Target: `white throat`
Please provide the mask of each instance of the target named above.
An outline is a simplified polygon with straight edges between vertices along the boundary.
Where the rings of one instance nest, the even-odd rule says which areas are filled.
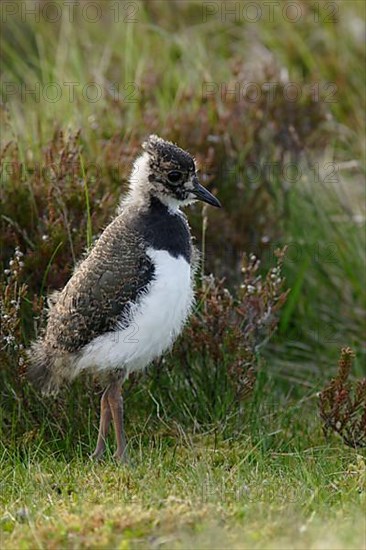
[[[175,213],[179,212],[180,208],[186,206],[195,202],[194,198],[184,200],[184,201],[173,198],[175,197],[170,197],[166,195],[160,194],[156,194],[157,198],[165,205],[169,208],[168,209],[171,213]]]

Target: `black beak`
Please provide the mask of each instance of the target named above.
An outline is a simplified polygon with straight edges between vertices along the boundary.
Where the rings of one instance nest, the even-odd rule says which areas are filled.
[[[221,207],[221,204],[217,198],[213,195],[204,187],[198,182],[197,178],[194,178],[194,188],[191,192],[200,200],[209,204],[216,207]]]

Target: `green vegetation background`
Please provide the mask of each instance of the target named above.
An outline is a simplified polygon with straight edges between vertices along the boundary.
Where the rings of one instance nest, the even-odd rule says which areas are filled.
[[[25,547],[93,546],[153,544],[151,537],[170,545],[209,545],[203,526],[212,521],[222,543],[242,547],[306,544],[314,547],[329,536],[319,526],[333,512],[344,519],[344,529],[331,544],[360,545],[364,522],[358,511],[364,497],[364,460],[335,440],[324,442],[317,414],[317,392],[334,373],[340,346],[349,344],[357,353],[354,376],[365,374],[363,340],[365,325],[365,193],[364,189],[365,105],[365,8],[363,2],[295,2],[300,12],[284,11],[285,2],[270,16],[265,3],[257,2],[262,11],[257,23],[247,2],[99,2],[101,19],[93,23],[94,12],[75,9],[72,23],[69,10],[53,23],[43,16],[22,15],[22,2],[15,2],[16,14],[7,16],[1,38],[2,61],[0,254],[4,290],[9,279],[9,265],[17,245],[24,255],[22,271],[12,288],[18,298],[21,284],[27,284],[18,314],[14,312],[14,341],[3,342],[1,377],[3,472],[4,540],[9,546],[23,540]],[[204,250],[204,271],[224,280],[234,294],[241,281],[242,252],[254,253],[261,259],[263,272],[275,264],[274,249],[288,245],[283,271],[291,291],[281,312],[277,333],[257,355],[257,383],[252,398],[229,410],[225,398],[210,408],[210,396],[225,394],[226,372],[219,371],[214,381],[203,377],[199,355],[193,373],[198,394],[191,393],[174,354],[126,388],[127,428],[137,466],[135,472],[119,474],[112,465],[94,466],[86,475],[85,458],[92,447],[97,423],[97,394],[91,381],[77,384],[54,400],[40,399],[19,377],[19,343],[26,346],[42,322],[42,295],[65,284],[78,258],[112,217],[142,139],[153,132],[176,142],[197,156],[202,182],[216,193],[225,207],[220,211],[204,210],[198,205],[187,212],[199,247]],[[117,504],[113,491],[121,474],[129,505]],[[302,494],[295,504],[280,498],[278,488],[286,486]],[[261,487],[260,499],[247,499],[244,487]],[[202,500],[202,488],[209,479],[211,497]],[[357,519],[359,529],[347,528],[349,518]],[[249,524],[243,536],[243,517]],[[225,10],[234,5],[234,16]]]

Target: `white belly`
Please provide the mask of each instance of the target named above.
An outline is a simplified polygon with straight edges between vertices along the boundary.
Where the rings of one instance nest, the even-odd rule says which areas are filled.
[[[151,284],[147,291],[133,307],[129,317],[130,321],[128,328],[104,334],[90,342],[83,350],[80,358],[77,362],[77,371],[89,368],[102,371],[109,369],[123,368],[127,375],[133,371],[145,368],[152,360],[158,357],[171,346],[181,331],[192,307],[193,301],[193,291],[190,265],[182,256],[175,258],[166,251],[149,249],[148,253],[155,266],[155,279]]]

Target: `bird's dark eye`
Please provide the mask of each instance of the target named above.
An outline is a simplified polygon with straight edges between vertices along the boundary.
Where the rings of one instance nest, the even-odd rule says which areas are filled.
[[[179,171],[178,171],[175,170],[168,173],[168,178],[169,182],[173,184],[177,184],[182,178],[182,173]]]

